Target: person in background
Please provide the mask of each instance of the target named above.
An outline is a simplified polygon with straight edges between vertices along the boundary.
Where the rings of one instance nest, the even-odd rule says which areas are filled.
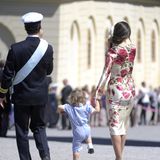
[[[106,101],[106,90],[104,90],[102,96],[101,95],[100,105],[101,107],[99,115],[99,126],[107,126],[108,124],[108,120],[107,122],[108,118],[107,112],[108,114],[107,110]]]
[[[142,124],[147,125],[147,121],[146,116],[147,110],[150,104],[149,91],[149,89],[147,87],[145,82],[142,82],[141,84],[140,93],[141,97],[140,101],[141,107],[140,120],[139,124],[142,125]]]
[[[156,124],[155,119],[155,114],[157,110],[158,106],[158,100],[157,89],[152,89],[151,87],[150,94],[150,100],[151,114],[152,112],[151,117],[149,123],[151,125],[155,125]]]
[[[48,113],[46,118],[48,119],[48,127],[51,128],[55,128],[57,124],[59,118],[59,114],[57,112],[58,102],[57,93],[57,89],[58,85],[56,83],[52,83],[49,85],[49,89],[48,102],[47,106],[48,110],[47,108]]]
[[[50,160],[50,153],[48,144],[47,140],[45,124],[45,107],[47,102],[48,96],[48,85],[46,77],[52,72],[53,68],[53,51],[52,46],[48,44],[48,42],[42,39],[43,33],[41,26],[41,22],[43,18],[42,14],[35,12],[29,12],[22,16],[22,20],[24,24],[25,29],[28,35],[26,39],[20,42],[18,42],[12,45],[8,53],[8,54],[2,77],[0,91],[0,102],[2,106],[3,104],[4,98],[10,86],[12,86],[12,101],[14,105],[14,114],[15,122],[16,138],[17,144],[20,160],[32,160],[29,148],[29,136],[28,138],[29,128],[30,128],[32,132],[41,160]]]
[[[132,127],[136,127],[138,125],[139,119],[138,111],[140,103],[139,105],[138,102],[141,96],[137,87],[135,90],[135,100],[133,106],[133,108],[130,115],[130,126]]]
[[[90,127],[88,124],[89,118],[92,113],[101,111],[100,110],[100,106],[98,101],[97,99],[95,103],[95,108],[94,108],[89,104],[87,103],[86,98],[85,92],[79,89],[75,89],[77,90],[72,91],[70,97],[70,104],[66,104],[58,106],[58,111],[61,113],[65,112],[68,115],[71,122],[72,127],[73,139],[72,144],[73,156],[73,160],[78,160],[80,156],[80,153],[79,153],[82,148],[83,147],[81,145],[84,140],[88,145],[88,153],[93,154],[91,153],[94,153],[93,143],[92,145],[91,131]]]
[[[122,155],[125,144],[128,125],[129,117],[133,106],[135,94],[135,86],[134,81],[132,77],[132,74],[136,52],[136,48],[132,43],[130,39],[131,31],[129,24],[126,22],[122,21],[115,24],[111,29],[110,36],[108,42],[108,50],[105,57],[105,63],[103,71],[96,90],[96,99],[100,99],[103,93],[103,90],[108,82],[107,88],[107,92],[106,97],[108,112],[108,121],[111,138],[115,154],[116,160],[122,160]]]
[[[158,89],[158,95],[157,99],[158,103],[157,116],[157,123],[160,123],[160,86]]]
[[[7,132],[9,127],[9,117],[11,110],[11,103],[9,90],[6,95],[5,101],[3,102],[4,108],[4,110],[1,106],[0,109],[0,137],[5,137],[7,136]],[[4,60],[0,60],[0,83],[1,83],[3,72],[4,67],[5,63],[5,61]]]
[[[64,87],[62,88],[61,93],[61,103],[62,105],[68,103],[68,98],[71,92],[72,92],[72,88],[69,84],[67,79],[64,79],[63,82]],[[61,117],[62,119],[61,124],[62,122],[62,129],[71,129],[71,125],[69,119],[68,121],[68,117],[65,113],[61,115],[63,116]]]
[[[89,103],[90,105],[90,93],[88,85],[84,85],[82,88],[83,92],[84,91],[86,95],[86,103]]]
[[[97,127],[99,122],[99,112],[93,112],[95,113],[91,114],[90,119],[90,123],[91,127]],[[94,84],[91,89],[90,98],[90,102],[92,106],[94,106],[95,100],[95,94],[96,88]]]

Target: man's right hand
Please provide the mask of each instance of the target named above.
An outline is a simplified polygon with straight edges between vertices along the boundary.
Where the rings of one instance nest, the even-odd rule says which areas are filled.
[[[4,103],[3,105],[4,98],[0,98],[0,107],[4,108]]]

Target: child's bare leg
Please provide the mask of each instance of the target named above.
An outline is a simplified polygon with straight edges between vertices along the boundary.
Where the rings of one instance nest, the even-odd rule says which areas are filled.
[[[80,154],[79,152],[74,152],[73,155],[73,160],[79,160]]]
[[[86,138],[86,142],[88,146],[88,153],[92,154],[93,152],[94,154],[93,144],[92,143],[92,139],[90,135],[87,140]]]
[[[87,140],[86,138],[86,142],[87,144],[92,143],[92,139],[90,135]]]

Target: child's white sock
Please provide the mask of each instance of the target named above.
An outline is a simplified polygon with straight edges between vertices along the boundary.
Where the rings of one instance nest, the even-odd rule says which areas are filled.
[[[88,143],[88,148],[93,148],[93,144],[92,143]]]
[[[94,152],[93,144],[91,143],[89,143],[88,146],[88,152],[89,154],[93,154]]]

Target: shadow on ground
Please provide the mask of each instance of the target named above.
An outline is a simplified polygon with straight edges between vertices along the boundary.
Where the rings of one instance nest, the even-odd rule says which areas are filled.
[[[160,147],[160,143],[159,141],[155,142],[157,141],[152,141],[136,140],[127,140],[126,145],[126,146],[130,146],[145,147]],[[61,142],[71,143],[72,141],[72,137],[64,137],[48,136],[47,139],[48,137],[48,141],[52,141]],[[111,140],[107,138],[97,138],[93,137],[93,143],[99,145],[111,145]],[[15,138],[15,136],[7,136],[7,138]],[[31,137],[30,135],[29,139],[33,139],[32,135]]]

